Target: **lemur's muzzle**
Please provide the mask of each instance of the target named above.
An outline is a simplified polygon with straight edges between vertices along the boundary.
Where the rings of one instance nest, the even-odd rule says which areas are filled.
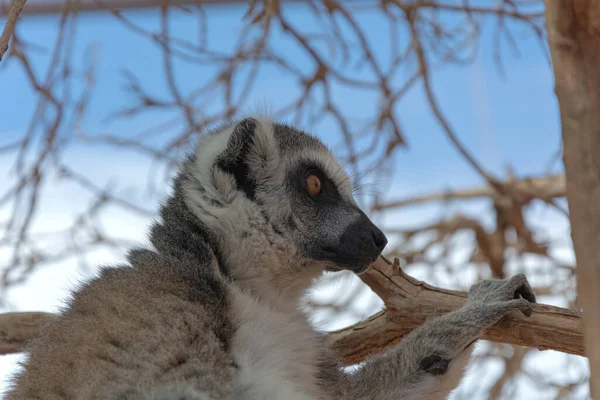
[[[325,246],[323,250],[328,261],[332,262],[342,269],[347,269],[359,274],[365,271],[379,256],[387,245],[388,241],[386,237],[380,229],[372,223],[368,217],[361,213],[360,219],[348,226],[339,238],[339,242],[334,245]]]

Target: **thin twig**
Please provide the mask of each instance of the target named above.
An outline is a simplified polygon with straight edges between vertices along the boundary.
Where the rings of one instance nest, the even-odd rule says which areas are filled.
[[[25,4],[26,0],[13,0],[8,15],[4,28],[0,37],[0,61],[2,61],[3,56],[8,49],[10,40],[12,36],[19,16]]]

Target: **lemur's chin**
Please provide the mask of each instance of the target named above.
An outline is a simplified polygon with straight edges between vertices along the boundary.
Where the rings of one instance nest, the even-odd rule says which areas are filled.
[[[335,246],[330,245],[321,247],[318,252],[319,258],[325,261],[328,271],[340,271],[345,270],[353,272],[358,275],[364,272],[378,259],[387,243],[387,239],[380,231],[376,231],[379,235],[377,242],[373,239],[373,243],[367,240],[356,242],[343,242],[339,243]]]
[[[341,264],[333,262],[327,262],[325,265],[325,270],[330,272],[349,271],[354,273],[360,275],[369,269],[377,259],[378,257],[374,258],[376,259],[370,260],[362,260],[357,263],[355,259],[353,263],[347,263]]]
[[[360,275],[365,272],[370,268],[373,263],[369,263],[362,266],[361,266],[353,271],[355,274]]]
[[[369,269],[379,257],[380,256],[378,256],[373,259],[367,260],[357,265],[352,266],[352,267],[348,269],[350,270],[355,273],[355,274],[360,275]]]

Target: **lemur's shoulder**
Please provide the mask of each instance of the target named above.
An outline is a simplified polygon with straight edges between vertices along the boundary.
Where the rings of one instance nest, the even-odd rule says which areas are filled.
[[[30,364],[15,381],[16,390],[8,394],[8,399],[40,398],[48,399],[69,398],[111,398],[124,395],[145,398],[144,394],[169,385],[180,378],[190,384],[190,377],[197,377],[191,388],[219,398],[231,393],[235,368],[229,349],[232,333],[231,323],[222,317],[226,312],[226,289],[221,281],[208,272],[208,265],[197,269],[195,274],[186,274],[180,263],[149,250],[137,250],[129,255],[133,265],[103,268],[98,275],[73,293],[66,307],[59,317],[45,327],[43,334],[29,345],[30,356],[24,365]]]

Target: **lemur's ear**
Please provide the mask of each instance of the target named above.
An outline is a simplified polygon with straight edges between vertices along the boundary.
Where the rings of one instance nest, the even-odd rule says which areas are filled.
[[[252,154],[257,130],[260,129],[258,120],[252,118],[246,118],[235,125],[228,141],[226,148],[218,157],[216,161],[216,166],[235,177],[236,185],[238,189],[243,191],[249,199],[254,200],[255,196],[256,184],[254,177],[250,173],[250,158]]]

